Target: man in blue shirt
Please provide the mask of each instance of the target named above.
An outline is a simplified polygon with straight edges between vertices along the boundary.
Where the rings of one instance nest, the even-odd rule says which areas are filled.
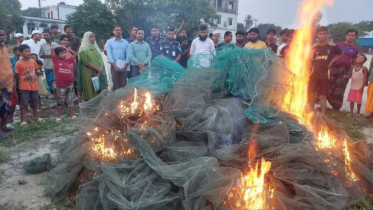
[[[151,30],[152,37],[148,37],[146,40],[146,42],[150,45],[152,54],[152,59],[153,59],[157,56],[161,54],[162,49],[161,48],[161,42],[162,42],[166,41],[160,37],[160,33],[158,28],[157,26],[153,26],[152,25]]]
[[[136,26],[132,26],[130,34],[130,37],[125,40],[128,41],[129,44],[136,40],[136,35],[138,28]]]
[[[113,33],[114,33],[114,38],[108,40],[107,43],[107,53],[108,61],[111,65],[111,73],[113,85],[113,91],[122,87],[126,86],[127,82],[126,70],[128,65],[129,65],[129,43],[125,40],[122,37],[122,31],[120,26],[115,26]]]
[[[174,29],[171,29],[171,28],[167,30],[167,40],[161,43],[161,47],[162,51],[161,50],[161,55],[168,57],[173,60],[177,62],[179,62],[181,58],[181,54],[180,43],[175,40],[174,41],[175,34]]]
[[[20,60],[20,53],[18,49],[18,47],[14,47],[13,50],[13,55],[15,56],[11,56],[10,59],[12,69],[13,73],[15,71],[15,67],[16,63]]]

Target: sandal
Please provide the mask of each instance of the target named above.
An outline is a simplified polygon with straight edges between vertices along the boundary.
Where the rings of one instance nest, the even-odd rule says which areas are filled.
[[[56,122],[59,123],[63,120],[60,118],[56,118]]]
[[[24,126],[28,124],[26,121],[24,121],[19,124],[22,126]]]

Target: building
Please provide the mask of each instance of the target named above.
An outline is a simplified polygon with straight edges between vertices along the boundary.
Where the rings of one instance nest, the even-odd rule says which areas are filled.
[[[358,39],[358,41],[361,47],[363,52],[364,52],[372,53],[373,51],[373,31],[369,32],[367,32],[369,33],[365,36]]]
[[[59,31],[63,33],[63,28],[66,24],[67,16],[68,15],[74,12],[75,12],[76,8],[75,6],[67,5],[63,2],[61,2],[56,5],[41,7],[42,18],[37,17],[33,17],[23,16],[24,20],[24,24],[20,29],[15,32],[19,33],[23,33],[25,38],[26,37],[31,37],[32,30],[49,31],[51,26],[52,25],[56,25],[59,27]]]
[[[223,40],[224,33],[227,31],[231,31],[234,35],[236,33],[237,29],[238,12],[239,0],[211,0],[212,7],[215,8],[215,9],[220,17],[216,20],[215,21],[216,27],[209,27],[209,32],[211,33],[215,31],[217,31],[220,35],[220,39]],[[235,36],[233,36],[233,41],[235,41]]]

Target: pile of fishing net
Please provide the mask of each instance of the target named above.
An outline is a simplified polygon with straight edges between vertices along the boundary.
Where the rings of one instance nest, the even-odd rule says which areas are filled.
[[[126,87],[111,93],[103,93],[91,101],[81,104],[81,133],[69,141],[62,149],[58,165],[46,175],[46,190],[55,199],[60,199],[70,195],[77,195],[78,207],[85,210],[129,209],[134,210],[182,210],[251,209],[236,205],[244,200],[245,195],[233,196],[232,191],[243,187],[241,178],[248,170],[248,162],[257,163],[261,157],[272,163],[270,170],[265,176],[266,183],[273,191],[268,195],[266,208],[279,210],[308,209],[342,209],[364,198],[366,192],[373,190],[373,158],[371,146],[362,141],[347,143],[350,156],[349,168],[345,162],[343,140],[347,137],[334,123],[321,116],[315,115],[313,120],[326,125],[339,135],[337,146],[331,149],[320,149],[316,147],[317,138],[292,115],[280,110],[285,92],[291,89],[294,76],[270,50],[227,49],[220,52],[213,58],[208,58],[211,68],[195,68],[191,65],[185,70],[178,64],[164,57],[156,57],[151,65],[141,72],[141,76],[131,79]],[[249,147],[255,142],[256,148],[256,156],[248,156]],[[191,58],[193,65],[199,60],[205,63],[207,58],[203,56]],[[356,176],[356,180],[351,180],[351,169]]]

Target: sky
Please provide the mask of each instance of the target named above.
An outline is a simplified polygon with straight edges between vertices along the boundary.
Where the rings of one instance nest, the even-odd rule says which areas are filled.
[[[256,24],[263,23],[272,23],[284,28],[287,27],[294,28],[297,24],[297,16],[296,14],[299,3],[303,0],[240,0],[239,7],[239,14],[238,21],[243,22],[246,15],[249,14],[253,16],[253,18],[258,20]],[[373,0],[334,0],[334,6],[331,8],[325,8],[322,12],[323,14],[322,25],[339,22],[350,22],[355,23],[366,20],[373,20]],[[56,5],[58,2],[63,1],[69,5],[80,5],[84,0],[42,0],[42,6]],[[23,9],[30,7],[38,7],[38,0],[20,0]]]

